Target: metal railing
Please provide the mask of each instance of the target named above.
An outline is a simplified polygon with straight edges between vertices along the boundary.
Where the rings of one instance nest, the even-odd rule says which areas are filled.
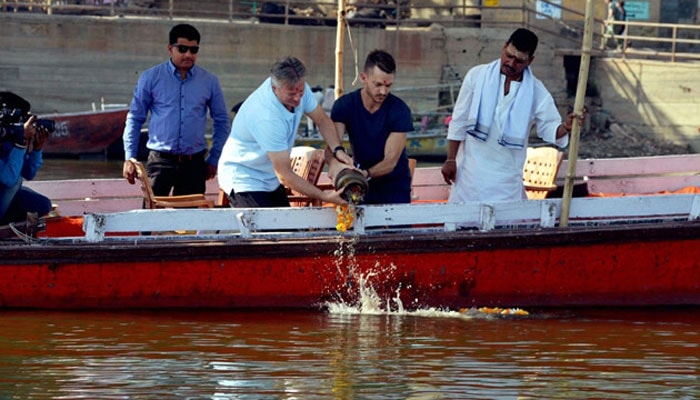
[[[610,25],[625,25],[623,34],[613,37],[601,36],[601,48],[610,39],[619,41],[620,49],[624,57],[633,56],[645,56],[657,58],[670,58],[674,63],[679,58],[700,59],[700,25],[623,21],[610,21]],[[639,47],[639,42],[653,44],[649,47]],[[685,45],[684,51],[679,51],[679,47]],[[654,31],[659,32],[654,35],[650,34]],[[660,37],[660,33],[665,31],[664,35]],[[634,47],[630,46],[634,41]]]
[[[145,16],[168,18],[200,18],[247,22],[273,23],[296,25],[335,26],[338,2],[328,0],[280,0],[276,2],[227,0],[202,0],[195,2],[183,0],[75,0],[71,1],[53,0],[0,0],[0,12],[36,12],[50,14],[96,15],[109,17],[124,16]],[[583,12],[543,0],[538,1],[558,11],[567,18],[554,18],[549,14],[538,11],[534,0],[523,0],[519,6],[481,6],[481,1],[453,0],[444,0],[438,3],[404,0],[381,4],[365,1],[348,1],[346,16],[349,24],[356,27],[401,29],[430,26],[435,23],[448,27],[513,26],[512,14],[519,15],[519,23],[549,34],[558,41],[568,41],[571,47],[580,47],[583,34]],[[675,62],[679,59],[700,59],[700,25],[629,21],[610,21],[610,24],[627,26],[622,36],[614,39],[620,41],[620,50],[623,57],[665,58]],[[604,37],[603,20],[596,19],[595,40],[601,43],[609,38]],[[512,15],[508,20],[500,19],[502,14]]]

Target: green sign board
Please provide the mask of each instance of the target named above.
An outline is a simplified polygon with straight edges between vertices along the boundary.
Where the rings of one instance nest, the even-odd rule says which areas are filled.
[[[637,20],[641,20],[648,21],[650,12],[649,11],[650,6],[648,1],[626,1],[624,6],[626,11],[627,19],[631,21]]]

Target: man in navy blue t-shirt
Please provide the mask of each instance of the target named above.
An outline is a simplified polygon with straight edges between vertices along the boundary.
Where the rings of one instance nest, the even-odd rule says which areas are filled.
[[[369,189],[364,197],[364,204],[411,203],[411,176],[405,148],[407,132],[413,130],[411,111],[404,101],[390,93],[394,80],[396,65],[394,58],[385,50],[373,50],[367,57],[363,71],[360,76],[363,87],[336,100],[331,111],[331,118],[334,122],[339,136],[348,133],[354,162],[369,182]],[[345,149],[340,146],[332,150],[334,155]]]

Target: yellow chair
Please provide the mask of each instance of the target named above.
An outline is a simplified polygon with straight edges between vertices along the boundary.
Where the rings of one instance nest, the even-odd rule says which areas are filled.
[[[551,147],[540,147],[536,148],[530,147],[527,150],[527,158],[523,170],[523,181],[528,199],[543,199],[547,197],[548,193],[556,189],[557,185],[555,183],[556,177],[563,158],[563,153],[555,148]]]
[[[143,163],[130,158],[130,161],[134,166],[136,171],[136,175],[139,181],[144,197],[144,206],[148,209],[175,208],[210,208],[214,207],[214,202],[208,199],[202,194],[197,194],[173,196],[155,196],[154,194]]]
[[[291,166],[293,171],[301,177],[314,185],[317,185],[325,164],[324,149],[318,149],[308,146],[294,146],[290,153]],[[303,207],[312,205],[317,206],[321,206],[321,201],[316,199],[312,199],[294,190],[288,189],[288,197],[291,205]]]

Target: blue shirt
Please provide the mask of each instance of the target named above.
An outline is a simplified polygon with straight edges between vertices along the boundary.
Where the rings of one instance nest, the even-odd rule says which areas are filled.
[[[27,154],[25,149],[14,146],[11,142],[7,141],[1,144],[0,157],[0,219],[4,216],[16,192],[15,187],[20,179],[32,180],[43,163],[42,150],[32,152]]]
[[[191,155],[207,149],[207,143],[205,135],[208,109],[213,120],[213,131],[212,144],[206,163],[217,165],[228,132],[229,120],[223,93],[217,77],[204,69],[195,65],[187,71],[187,79],[181,80],[180,74],[170,60],[144,71],[139,78],[130,107],[123,136],[126,159],[137,156],[140,132],[150,110],[151,115],[148,125],[149,136],[147,146],[151,150],[183,155]]]
[[[229,194],[233,188],[236,192],[262,191],[267,192],[274,191],[280,184],[269,157],[267,153],[289,150],[293,147],[298,127],[304,114],[313,111],[318,104],[307,82],[299,107],[290,112],[274,94],[271,84],[271,78],[268,78],[244,101],[232,124],[231,132],[225,144],[218,168],[219,186]]]
[[[376,112],[370,114],[363,105],[361,95],[361,88],[341,97],[334,102],[330,118],[335,122],[343,123],[347,131],[354,161],[363,169],[368,169],[383,160],[386,141],[392,132],[406,133],[414,130],[410,108],[398,97],[390,93]],[[369,181],[369,189],[364,199],[365,204],[410,203],[411,177],[406,150],[404,149],[393,171],[384,176],[373,178]]]

